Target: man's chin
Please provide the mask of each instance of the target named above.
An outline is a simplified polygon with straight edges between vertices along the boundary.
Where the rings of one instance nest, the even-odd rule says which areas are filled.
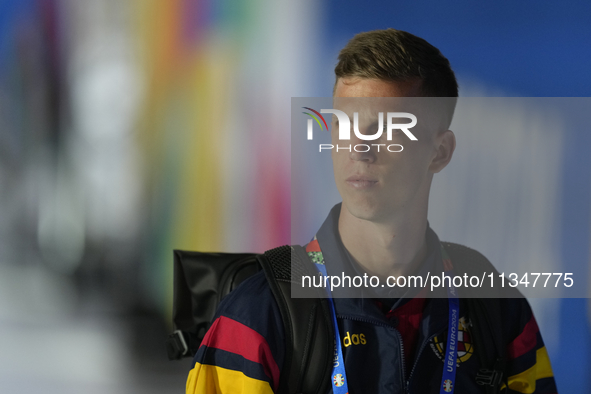
[[[384,210],[370,204],[350,203],[344,203],[345,207],[350,215],[357,219],[375,222],[381,222],[385,220],[388,215]]]

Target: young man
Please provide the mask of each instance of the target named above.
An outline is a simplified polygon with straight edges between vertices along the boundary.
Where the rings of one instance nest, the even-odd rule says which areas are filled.
[[[382,279],[444,271],[450,264],[436,234],[429,228],[427,220],[428,200],[432,177],[450,162],[455,148],[455,137],[449,128],[458,94],[455,77],[446,58],[426,41],[405,32],[390,29],[359,34],[353,38],[341,52],[335,71],[334,106],[353,117],[353,111],[359,111],[358,127],[361,134],[374,134],[380,105],[385,112],[390,99],[373,100],[370,108],[358,110],[363,98],[447,97],[438,117],[420,123],[413,131],[418,139],[410,144],[403,133],[392,135],[392,142],[404,144],[404,154],[373,148],[367,151],[341,150],[332,154],[335,180],[343,202],[334,207],[306,250],[313,260],[325,265],[329,274],[374,275]],[[333,389],[346,381],[350,393],[434,393],[454,391],[458,393],[486,393],[488,389],[476,382],[481,370],[479,350],[472,339],[470,317],[465,314],[465,303],[460,299],[456,324],[451,326],[452,302],[445,298],[422,298],[408,289],[398,293],[389,288],[368,290],[359,298],[335,298],[334,302],[346,378],[335,373]],[[278,388],[287,344],[279,310],[264,275],[258,274],[247,281],[223,300],[212,326],[198,350],[187,383],[187,393],[274,393]],[[505,317],[501,329],[505,344],[506,381],[513,393],[555,393],[556,389],[547,353],[529,305],[524,299],[503,299],[498,302]],[[337,144],[338,124],[332,123],[333,144]],[[455,334],[451,349],[447,335],[451,329]],[[353,136],[349,144],[364,143],[358,136]],[[445,379],[447,367],[455,373],[450,380]],[[430,118],[424,112],[418,118]]]

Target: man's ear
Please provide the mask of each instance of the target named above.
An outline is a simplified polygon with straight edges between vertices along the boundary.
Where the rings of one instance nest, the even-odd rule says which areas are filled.
[[[430,172],[437,173],[447,166],[451,159],[456,145],[455,137],[454,133],[450,129],[445,131],[441,132],[435,137],[435,147],[436,149],[431,163],[429,167]]]

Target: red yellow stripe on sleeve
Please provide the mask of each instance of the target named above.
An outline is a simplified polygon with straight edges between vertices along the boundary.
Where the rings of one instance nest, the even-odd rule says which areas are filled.
[[[194,368],[190,371],[186,386],[186,394],[242,394],[274,394],[268,382],[250,378],[239,371],[219,367],[211,365],[204,365],[197,362]]]
[[[240,355],[246,359],[262,365],[267,376],[277,385],[279,381],[279,368],[273,356],[266,339],[256,331],[245,325],[227,317],[221,315],[214,323],[202,341],[202,346],[206,346],[210,348],[214,348]]]
[[[530,319],[519,336],[507,347],[507,354],[510,359],[514,359],[534,349],[537,343],[537,336],[539,329],[533,314]]]
[[[553,373],[547,351],[544,346],[536,351],[536,363],[530,368],[518,374],[508,377],[508,384],[510,389],[525,394],[530,394],[536,392],[536,382],[541,379],[553,377]],[[506,387],[504,384],[502,388]]]
[[[527,394],[546,392],[555,392],[555,386],[552,379],[550,381],[546,378],[553,378],[553,373],[547,351],[544,345],[539,332],[539,328],[533,314],[520,333],[507,347],[507,356],[512,365],[513,374],[508,377],[508,384],[510,389],[516,392]]]
[[[222,316],[215,320],[203,340],[195,358],[195,366],[190,372],[187,382],[187,393],[273,393],[273,387],[276,391],[279,381],[279,368],[273,356],[266,339],[255,330],[237,321],[227,317]]]

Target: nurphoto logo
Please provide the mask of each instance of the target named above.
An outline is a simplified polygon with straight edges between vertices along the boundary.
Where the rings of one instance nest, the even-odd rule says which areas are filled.
[[[351,139],[351,124],[349,116],[343,111],[335,109],[321,109],[319,112],[309,107],[301,107],[311,112],[302,112],[312,118],[307,120],[307,140],[313,140],[313,134],[314,120],[318,124],[321,130],[328,129],[327,120],[321,115],[327,113],[336,115],[338,122],[338,141],[345,141]],[[393,130],[401,130],[410,140],[417,141],[417,138],[408,130],[417,125],[417,119],[415,115],[405,112],[386,112],[386,136],[388,141],[392,140]],[[329,144],[319,144],[319,151],[336,149],[336,151],[344,150],[360,152],[368,152],[372,146],[376,147],[379,153],[381,147],[385,147],[389,152],[402,152],[403,146],[399,144],[377,144],[360,144],[344,146]],[[378,112],[378,129],[375,134],[364,134],[359,131],[359,117],[358,112],[353,112],[353,131],[358,139],[366,141],[374,141],[382,137],[384,130],[384,112]],[[394,119],[401,119],[410,119],[409,123],[395,123]]]

